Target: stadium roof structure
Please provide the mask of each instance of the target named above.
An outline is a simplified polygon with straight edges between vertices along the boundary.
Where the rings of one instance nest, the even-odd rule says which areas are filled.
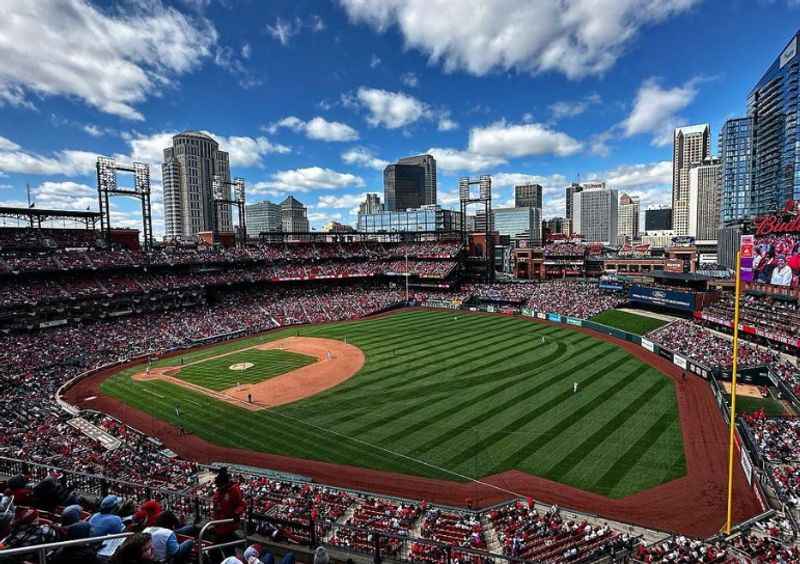
[[[27,219],[33,228],[35,221],[41,228],[41,223],[55,219],[61,219],[82,220],[87,226],[91,223],[93,227],[100,218],[100,213],[91,211],[66,210],[46,209],[30,207],[0,207],[0,217],[21,218]]]

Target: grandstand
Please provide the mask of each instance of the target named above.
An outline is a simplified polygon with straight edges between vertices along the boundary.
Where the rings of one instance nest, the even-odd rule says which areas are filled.
[[[564,266],[591,249],[569,244],[543,250],[544,259],[557,262],[561,279],[519,283],[462,282],[466,247],[453,239],[366,240],[249,241],[245,247],[163,246],[146,251],[97,238],[95,230],[0,228],[0,366],[0,477],[6,494],[1,511],[13,504],[16,517],[0,521],[5,549],[68,538],[62,508],[82,495],[79,520],[88,520],[106,494],[116,494],[128,502],[122,516],[143,515],[154,503],[177,514],[182,526],[179,539],[195,538],[194,550],[212,561],[220,556],[191,526],[224,515],[214,475],[227,465],[244,503],[235,528],[274,551],[309,554],[321,544],[338,560],[386,558],[429,563],[519,560],[589,562],[616,559],[729,561],[766,557],[789,560],[796,555],[798,476],[794,419],[746,416],[739,431],[754,461],[749,478],[737,467],[736,516],[741,525],[728,537],[717,535],[724,501],[714,480],[725,473],[725,409],[717,407],[719,392],[704,379],[723,373],[730,363],[728,340],[703,325],[704,315],[672,322],[643,337],[590,321],[597,314],[630,304],[626,289],[603,289],[595,279],[564,279]],[[393,472],[391,486],[378,466],[356,471],[360,461],[352,458],[346,466],[277,453],[255,458],[276,463],[259,465],[212,457],[220,446],[195,434],[197,412],[213,418],[213,410],[151,396],[150,404],[164,403],[176,415],[149,416],[144,404],[115,404],[103,384],[127,370],[148,370],[239,350],[244,345],[289,335],[339,338],[365,347],[385,337],[369,332],[365,320],[391,319],[392,344],[384,344],[387,395],[402,385],[387,378],[425,377],[424,363],[447,362],[474,380],[463,391],[488,383],[494,391],[475,388],[476,420],[459,420],[460,451],[483,445],[474,462],[455,451],[443,454],[460,463],[461,477],[445,476],[450,468]],[[640,393],[672,395],[698,408],[693,414],[663,412],[686,455],[686,468],[663,468],[617,500],[593,473],[604,464],[612,482],[631,478],[618,470],[634,458],[583,460],[575,448],[617,433],[628,450],[637,439],[658,443],[645,429],[670,434],[656,425],[630,425],[628,409],[614,407],[587,423],[587,435],[568,434],[570,424],[607,401],[630,400],[632,412],[644,412],[629,398],[628,381],[652,384]],[[477,402],[496,396],[510,405],[519,403],[511,381],[528,385],[512,358],[543,343],[533,368],[559,374],[571,369],[572,347],[585,347],[588,358],[566,379],[581,381],[588,395],[606,356],[636,369],[574,406],[576,417],[553,418],[539,438],[500,433],[489,416],[501,408]],[[553,436],[564,450],[552,463],[553,473],[528,482],[524,471],[512,470],[493,480],[481,468],[495,468],[493,444],[540,444],[558,452]],[[369,416],[401,419],[415,410],[430,410],[413,423],[420,429],[440,411],[458,419],[468,413],[443,381],[424,389],[431,395],[400,399]],[[766,368],[768,380],[780,383],[790,405],[800,407],[800,371],[776,351],[743,344],[741,357],[746,368]],[[755,326],[775,329],[796,314],[791,304],[750,296],[745,318]],[[362,428],[366,438],[373,420],[359,419],[371,406],[342,402],[329,411],[324,401],[335,389],[307,399],[309,412],[323,407],[345,429]],[[537,402],[504,417],[533,418],[539,409],[568,410],[571,393],[543,387],[526,393]],[[412,331],[419,331],[442,359],[403,356],[404,342],[415,344]],[[37,485],[53,474],[61,480],[58,498],[47,498]],[[475,319],[476,337],[460,329],[437,330],[462,319]],[[725,297],[701,311],[724,320],[729,302]],[[508,380],[480,382],[487,369],[498,379],[506,369]],[[453,310],[413,321],[420,310]],[[664,458],[645,462],[643,473],[666,464]],[[124,534],[136,532],[136,518],[126,522]],[[365,386],[357,374],[344,386]],[[172,393],[166,383],[146,389]],[[224,529],[205,538],[225,540]],[[766,312],[779,316],[777,323],[765,320]],[[459,343],[474,338],[474,350]],[[511,450],[501,462],[516,462]],[[255,450],[249,441],[236,450]],[[702,421],[680,432],[687,421]]]

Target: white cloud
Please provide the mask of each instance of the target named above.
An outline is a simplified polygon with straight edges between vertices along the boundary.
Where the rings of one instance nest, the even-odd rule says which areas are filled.
[[[445,111],[439,115],[437,126],[438,131],[449,131],[457,129],[459,126],[459,124],[451,118],[449,112]]]
[[[561,119],[575,117],[585,112],[590,106],[601,102],[601,97],[595,93],[580,100],[566,101],[559,101],[548,106],[553,120],[557,121]]]
[[[674,128],[684,124],[686,120],[676,115],[693,101],[697,94],[698,79],[692,79],[683,85],[667,89],[661,87],[656,79],[651,78],[645,81],[638,90],[632,111],[626,119],[619,124],[625,137],[629,137],[639,134],[649,134],[653,135],[652,144],[658,146],[671,145]]]
[[[8,139],[0,136],[0,150],[5,151],[11,151],[16,150],[20,148],[20,146]]]
[[[32,189],[32,196],[38,207],[45,208],[83,210],[97,208],[97,188],[69,181],[55,182],[48,181]]]
[[[551,154],[559,156],[567,156],[575,154],[583,148],[582,144],[563,132],[553,130],[544,125],[535,123],[517,124],[509,124],[504,121],[500,121],[486,127],[478,127],[471,129],[469,140],[469,150],[477,153],[507,158]]]
[[[672,161],[661,161],[659,162],[645,164],[621,165],[607,172],[603,176],[609,185],[619,187],[640,186],[658,184],[671,186],[672,182]]]
[[[475,172],[484,171],[488,168],[507,163],[503,158],[450,148],[431,148],[425,153],[433,155],[436,160],[437,168],[443,171],[450,172]]]
[[[0,137],[0,172],[9,173],[76,176],[89,174],[96,169],[96,153],[76,150],[63,150],[50,155],[44,155],[24,150],[18,145],[7,139]]]
[[[214,60],[215,64],[228,72],[237,78],[240,86],[245,89],[249,89],[264,84],[262,80],[258,78],[246,67],[241,59],[237,57],[233,48],[226,46],[221,46],[216,49]],[[248,43],[241,50],[243,59],[249,58],[251,54],[251,49]]]
[[[412,72],[408,72],[401,75],[401,82],[406,86],[412,88],[416,88],[419,84],[419,80],[417,76]]]
[[[330,209],[351,209],[362,203],[366,198],[367,192],[356,194],[328,195],[324,195],[320,196],[315,207]]]
[[[252,50],[251,46],[249,43],[245,43],[241,48],[241,54],[242,58],[247,59],[251,58]]]
[[[129,3],[126,9],[100,11],[85,0],[4,0],[0,30],[0,101],[16,105],[30,105],[24,95],[31,92],[41,96],[59,95],[79,99],[103,112],[131,119],[144,119],[135,105],[169,87],[177,76],[191,72],[208,56],[217,40],[217,33],[213,25],[204,18],[188,16],[171,7],[165,7],[160,0],[152,0]]]
[[[516,70],[533,73],[555,71],[572,78],[600,74],[612,67],[641,29],[658,23],[689,10],[698,0],[566,0],[559,2],[520,0],[498,0],[488,3],[483,0],[464,0],[457,2],[446,0],[339,0],[351,20],[356,23],[364,22],[381,32],[394,25],[398,26],[407,46],[427,54],[431,62],[443,64],[446,71],[464,70],[475,75],[483,75],[493,70]]]
[[[381,171],[390,164],[388,161],[377,158],[372,152],[365,148],[361,147],[357,147],[348,150],[341,154],[342,161],[348,164],[370,168]]]
[[[492,175],[492,183],[493,187],[510,187],[527,184],[538,184],[542,186],[544,194],[551,193],[564,189],[568,182],[566,178],[560,174],[555,174],[547,176],[527,174],[525,173],[497,173]]]
[[[374,69],[374,68],[378,67],[381,63],[381,58],[376,55],[377,54],[372,54],[370,62],[370,67]]]
[[[416,98],[400,92],[392,92],[380,89],[360,87],[356,94],[355,103],[367,109],[368,113],[367,120],[371,126],[381,126],[391,129],[395,129],[407,126],[423,118],[430,118],[432,113],[428,105]]]
[[[281,171],[272,175],[270,180],[256,183],[250,192],[270,194],[292,192],[307,192],[317,189],[334,189],[350,187],[361,187],[366,185],[361,177],[348,173],[341,173],[330,169],[315,166]]]
[[[326,27],[324,20],[318,15],[312,15],[310,19],[309,25],[312,31],[316,33],[317,32],[323,31]]]
[[[344,123],[333,121],[329,121],[319,116],[315,117],[308,121],[304,121],[294,116],[289,116],[267,127],[267,131],[274,134],[281,128],[287,128],[297,132],[303,132],[309,139],[335,142],[354,141],[359,138],[359,134],[355,129]]]
[[[288,45],[292,37],[296,35],[301,31],[302,23],[298,17],[293,20],[284,20],[278,16],[274,25],[267,25],[266,28],[267,33],[273,38],[281,43],[284,47]]]
[[[104,131],[96,125],[91,124],[87,124],[82,127],[83,131],[94,137],[99,137],[103,135]]]

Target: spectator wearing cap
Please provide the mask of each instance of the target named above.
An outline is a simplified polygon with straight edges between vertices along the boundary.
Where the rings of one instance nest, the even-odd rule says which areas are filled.
[[[107,495],[101,502],[98,512],[92,515],[89,522],[93,529],[94,536],[102,536],[124,532],[125,528],[121,517],[114,513],[120,505],[121,501],[119,497],[112,495]]]
[[[193,540],[189,539],[179,543],[176,535],[175,530],[179,524],[177,517],[170,511],[164,511],[157,518],[154,526],[148,527],[142,532],[150,534],[154,553],[157,560],[164,561],[169,561],[175,564],[179,564],[187,561],[191,553],[193,546]]]
[[[162,513],[162,508],[158,501],[151,499],[144,502],[137,511],[137,513],[141,512],[144,518],[146,526],[154,526],[158,517]]]
[[[88,544],[61,547],[47,560],[55,564],[98,564],[100,561],[96,553],[96,547]],[[87,522],[81,522],[79,521],[67,527],[67,540],[73,540],[86,539],[92,537],[92,526]]]

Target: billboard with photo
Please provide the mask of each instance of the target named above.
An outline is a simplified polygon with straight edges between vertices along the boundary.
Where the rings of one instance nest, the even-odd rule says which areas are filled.
[[[630,288],[628,296],[631,302],[693,312],[695,309],[695,294],[689,291],[635,285]]]
[[[753,283],[764,284],[796,289],[800,288],[800,215],[798,211],[798,203],[791,201],[778,213],[760,217],[755,220],[755,232],[752,237],[752,261],[746,261],[744,255],[742,266],[750,270],[751,274],[743,273],[742,280],[747,282],[749,277]],[[743,248],[747,247],[745,240],[747,236],[743,236]]]

